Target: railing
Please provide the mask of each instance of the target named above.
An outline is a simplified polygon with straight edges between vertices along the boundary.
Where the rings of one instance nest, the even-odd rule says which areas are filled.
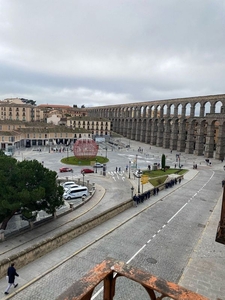
[[[159,300],[169,296],[170,299],[183,300],[209,300],[209,299],[196,293],[186,289],[174,283],[169,282],[137,268],[135,268],[123,262],[110,258],[97,265],[84,276],[83,278],[76,282],[67,290],[56,299],[61,300],[90,300],[95,288],[99,283],[103,282],[103,294],[102,299],[107,300],[113,300],[116,292],[116,280],[119,276],[123,276],[140,284],[144,287],[151,300]],[[159,293],[159,296],[155,295]]]

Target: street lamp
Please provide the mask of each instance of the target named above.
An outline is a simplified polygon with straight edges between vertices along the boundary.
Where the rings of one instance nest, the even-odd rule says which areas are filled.
[[[95,170],[96,168],[95,173],[97,173],[97,160],[96,158]]]
[[[138,166],[137,164],[138,154],[136,154],[136,170]]]
[[[131,161],[129,161],[129,180],[130,178],[130,173],[131,165]]]
[[[140,168],[137,173],[138,181],[138,195],[140,192],[140,181],[141,175],[140,177],[141,173]]]
[[[105,149],[106,151],[106,159],[107,157],[107,145]]]
[[[85,174],[84,171],[81,172],[83,176],[83,187],[84,185],[84,178]]]
[[[68,147],[67,149],[67,161],[68,159]]]

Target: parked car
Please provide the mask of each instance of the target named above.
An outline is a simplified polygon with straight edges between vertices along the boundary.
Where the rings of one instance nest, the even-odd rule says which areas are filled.
[[[68,189],[70,186],[75,184],[75,182],[73,181],[68,181],[62,184],[62,185],[64,189]]]
[[[80,187],[80,185],[75,184],[71,184],[73,185],[70,185],[66,187],[64,187],[64,191],[67,192],[72,189]]]
[[[72,168],[64,167],[63,167],[58,170],[61,172],[73,172]]]
[[[94,170],[87,168],[85,168],[81,170],[81,173],[94,173]]]
[[[103,168],[103,164],[97,162],[94,164],[94,168]]]

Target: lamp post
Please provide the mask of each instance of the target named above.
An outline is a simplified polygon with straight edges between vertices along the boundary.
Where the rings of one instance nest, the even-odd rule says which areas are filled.
[[[106,149],[106,159],[107,157],[107,145],[105,149]]]
[[[96,161],[95,170],[96,168],[95,173],[97,173],[97,160],[96,158]]]
[[[138,166],[137,164],[138,154],[136,154],[136,170]]]
[[[138,195],[140,192],[140,181],[141,175],[140,177],[141,173],[140,169],[139,169],[137,174],[138,176],[137,175],[138,179]]]
[[[85,174],[84,171],[81,172],[83,176],[83,187],[84,185],[84,178]]]
[[[129,180],[130,178],[130,173],[131,165],[131,161],[129,161]]]
[[[67,149],[67,161],[68,159],[68,147]]]

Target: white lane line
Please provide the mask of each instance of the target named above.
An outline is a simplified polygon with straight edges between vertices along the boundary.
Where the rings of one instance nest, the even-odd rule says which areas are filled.
[[[127,264],[131,262],[129,261],[131,261],[143,250],[146,246],[146,244],[144,245],[131,257],[126,263]]]
[[[168,223],[182,210],[187,204],[186,202],[171,218],[166,222]]]

